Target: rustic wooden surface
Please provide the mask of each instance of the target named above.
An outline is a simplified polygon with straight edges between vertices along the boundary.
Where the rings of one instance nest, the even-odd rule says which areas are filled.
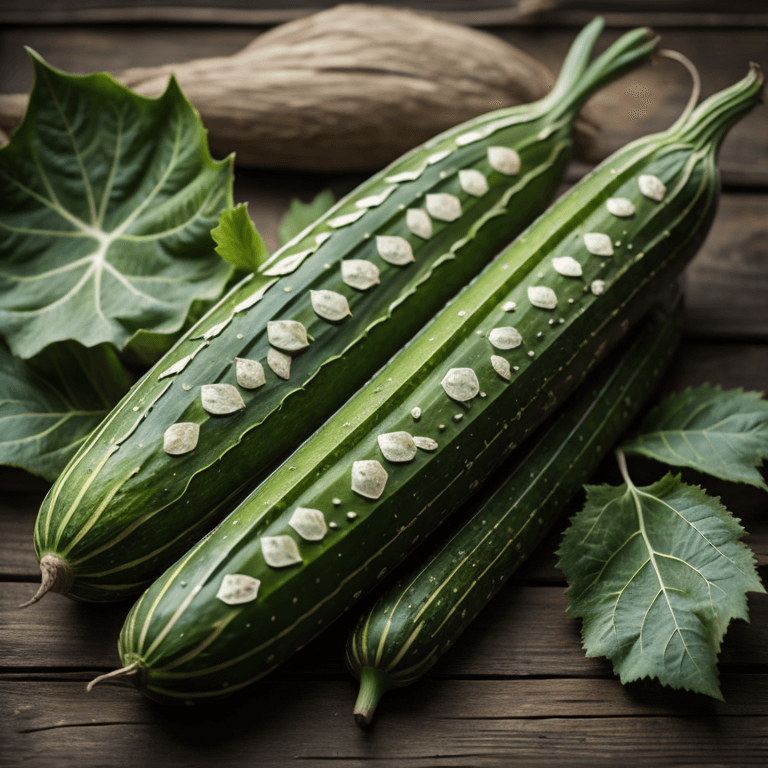
[[[128,606],[92,607],[51,595],[28,610],[16,607],[33,593],[38,575],[30,540],[34,518],[47,485],[16,470],[1,469],[0,486],[0,768],[128,766],[271,766],[300,765],[495,766],[616,765],[655,766],[768,766],[768,594],[750,595],[752,623],[735,622],[727,633],[720,658],[724,702],[664,688],[648,680],[621,687],[604,659],[586,659],[580,647],[578,622],[565,616],[564,581],[555,564],[561,525],[427,678],[410,688],[388,693],[370,731],[357,729],[350,714],[357,689],[342,664],[342,646],[353,615],[342,619],[276,674],[214,706],[173,709],[154,705],[125,684],[103,684],[88,695],[85,682],[118,665],[116,638]],[[687,335],[658,396],[703,382],[763,391],[768,389],[768,108],[762,106],[735,131],[723,149],[724,195],[713,231],[687,273]],[[71,72],[106,70],[233,52],[248,42],[259,29],[238,27],[7,27],[0,29],[0,93],[24,91],[32,74],[20,45],[30,44],[53,64]],[[627,77],[594,100],[609,120],[601,142],[606,151],[637,135],[668,125],[687,97],[686,76],[666,63]],[[750,58],[768,66],[764,29],[677,29],[664,32],[664,45],[682,50],[700,66],[706,93],[743,77]],[[278,223],[292,196],[307,198],[329,185],[339,194],[353,187],[358,178],[281,174],[237,168],[235,201],[248,201],[251,214],[270,246],[275,248]],[[765,578],[768,571],[768,498],[764,492],[689,475],[717,495],[743,521]],[[557,69],[573,29],[496,30]],[[649,462],[635,464],[638,479],[654,480],[660,471]],[[615,469],[606,461],[594,481],[616,482]],[[582,170],[574,164],[570,180]]]

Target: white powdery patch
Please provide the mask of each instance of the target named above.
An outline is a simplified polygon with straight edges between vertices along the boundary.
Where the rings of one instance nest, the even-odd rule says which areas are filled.
[[[662,181],[655,176],[648,174],[643,174],[638,177],[638,186],[641,193],[648,198],[658,202],[662,200],[666,192],[666,187]]]
[[[523,343],[523,336],[513,327],[509,326],[507,327],[500,327],[492,329],[488,334],[488,338],[491,344],[496,348],[505,350],[512,349],[519,346]]]
[[[410,243],[404,238],[397,236],[377,236],[376,241],[377,250],[382,259],[388,263],[398,266],[402,266],[415,261]]]
[[[514,150],[506,147],[496,146],[488,147],[487,154],[487,158],[490,166],[495,170],[506,175],[514,175],[519,172],[521,164],[520,155]]]
[[[432,234],[432,222],[427,212],[421,209],[408,208],[406,212],[406,226],[413,234],[424,239],[429,239]]]
[[[430,216],[441,221],[451,222],[456,220],[462,216],[461,203],[457,196],[446,193],[426,194],[426,209]]]
[[[414,436],[413,439],[415,445],[419,449],[427,451],[432,451],[438,449],[438,443],[431,438],[422,436]]]
[[[286,352],[294,352],[299,351],[309,346],[309,342],[306,329],[299,321],[284,320],[282,321],[269,321],[267,324],[267,332],[269,343],[274,347]]]
[[[414,420],[417,421],[421,418],[422,414],[422,409],[417,406],[411,409],[411,415]]]
[[[359,219],[366,213],[366,209],[362,209],[357,211],[339,216],[332,219],[328,220],[327,225],[334,229],[343,227],[351,224],[355,222]]]
[[[459,402],[466,402],[472,400],[479,392],[479,382],[476,374],[472,368],[452,368],[446,374],[441,382],[441,385],[448,396]]]
[[[272,348],[269,348],[267,356],[267,363],[271,370],[279,377],[283,379],[288,380],[290,376],[291,362],[292,360],[290,356]]]
[[[603,294],[605,289],[605,281],[601,280],[594,280],[590,285],[590,291],[596,296]]]
[[[357,201],[355,205],[359,208],[366,209],[376,207],[385,201],[390,194],[397,188],[395,187],[389,187],[382,191],[381,193],[363,198]]]
[[[260,541],[264,558],[267,565],[276,568],[286,567],[294,564],[303,562],[296,543],[293,538],[287,535],[278,535],[280,536],[262,537]]]
[[[164,433],[163,440],[163,448],[166,453],[170,455],[182,455],[191,452],[197,445],[199,437],[199,425],[191,422],[179,422],[168,427]]]
[[[532,286],[527,289],[528,298],[531,304],[539,308],[551,310],[556,308],[557,304],[557,297],[553,289],[546,286]]]
[[[352,314],[351,313],[348,302],[345,296],[336,292],[328,290],[311,290],[310,295],[311,305],[319,317],[331,321],[339,321]]]
[[[581,264],[571,256],[565,256],[561,257],[552,258],[552,263],[553,267],[557,273],[564,276],[577,278],[582,276],[583,272]]]
[[[243,574],[226,574],[223,579],[216,596],[220,600],[229,605],[235,605],[250,602],[256,599],[261,582],[256,578]]]
[[[397,432],[387,433],[378,435],[377,440],[380,449],[385,459],[392,462],[407,462],[412,460],[415,456],[417,452],[417,448],[411,435],[403,430]]]
[[[426,161],[427,165],[432,165],[437,163],[441,161],[450,155],[451,151],[446,149],[436,152],[429,156]]]
[[[160,373],[157,378],[159,380],[182,372],[188,363],[193,359],[193,355],[189,354]]]
[[[411,171],[405,171],[385,178],[385,181],[389,183],[396,184],[403,182],[413,181],[419,178],[423,172],[424,168],[423,168]]]
[[[344,283],[358,290],[366,290],[371,287],[380,283],[380,272],[377,266],[372,262],[364,260],[349,259],[351,260],[342,260],[341,265],[342,279]]]
[[[382,465],[376,460],[363,460],[353,462],[351,473],[351,490],[367,498],[373,499],[377,499],[382,495],[388,478],[388,474]]]
[[[288,256],[278,261],[271,267],[263,272],[264,275],[271,276],[281,276],[289,274],[297,269],[306,257],[314,252],[314,249],[308,249]]]
[[[238,384],[245,389],[255,389],[265,384],[266,380],[265,373],[263,367],[259,361],[242,358],[236,358],[236,379]]]
[[[476,197],[480,197],[488,192],[489,186],[486,177],[480,171],[473,169],[468,169],[464,170],[460,170],[458,175],[461,188],[467,193]]]
[[[204,410],[214,415],[225,415],[230,414],[246,407],[240,394],[233,385],[225,383],[217,383],[219,384],[201,385],[201,402]]]
[[[516,308],[516,302],[512,301],[506,301],[502,306],[502,310],[506,312],[511,312],[515,310]]]
[[[215,325],[210,328],[202,335],[202,339],[209,340],[219,335],[229,324],[233,317],[231,317]],[[201,338],[200,336],[195,338]]]
[[[491,363],[496,373],[504,379],[509,381],[511,378],[511,370],[509,362],[501,356],[493,355],[491,358]]]
[[[323,513],[319,510],[301,507],[297,507],[290,519],[288,524],[304,539],[308,541],[319,541],[324,538],[328,530]]]
[[[275,279],[262,286],[251,295],[242,301],[234,308],[233,313],[236,314],[245,311],[253,306],[262,299],[267,290],[275,284],[279,280]]]
[[[635,207],[629,199],[625,198],[611,198],[606,201],[606,207],[609,213],[615,216],[624,218],[633,216],[635,212]]]
[[[607,234],[601,233],[585,233],[583,236],[584,243],[587,249],[591,254],[601,256],[612,256],[614,252],[611,240]]]

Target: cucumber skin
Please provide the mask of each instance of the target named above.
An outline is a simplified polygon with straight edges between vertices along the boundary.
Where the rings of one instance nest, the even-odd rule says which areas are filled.
[[[456,182],[440,179],[440,172],[465,158],[483,156],[486,143],[463,146],[442,163],[435,163],[417,181],[405,183],[382,205],[335,234],[293,273],[280,279],[253,309],[241,314],[192,361],[182,375],[159,380],[157,374],[201,346],[197,336],[233,314],[231,309],[269,279],[257,276],[238,287],[190,331],[125,397],[69,464],[44,501],[34,533],[37,556],[56,555],[68,562],[73,574],[68,596],[87,601],[112,601],[136,594],[216,523],[275,462],[315,430],[396,351],[515,234],[536,217],[554,196],[564,173],[572,143],[570,128],[575,112],[544,139],[519,152],[529,172],[507,180],[499,173],[490,192],[473,204],[482,210],[491,211],[508,189],[518,189],[505,206],[470,230],[466,222],[475,215],[467,211],[456,226],[446,226],[415,252],[416,263],[406,268],[390,267],[391,279],[363,294],[351,293],[334,270],[332,278],[323,265],[351,254],[365,243],[365,232],[378,232],[393,215],[391,206],[419,202],[413,195]],[[293,359],[291,381],[281,382],[265,367],[269,384],[252,392],[240,390],[247,408],[229,417],[211,416],[203,411],[196,397],[200,384],[235,381],[232,362],[237,357],[265,358],[268,347],[264,330],[268,319],[296,318],[295,297],[311,289],[327,288],[348,294],[354,315],[336,326],[309,315],[305,323],[315,339],[307,352]],[[381,179],[413,164],[413,153],[357,189],[281,254],[301,251],[324,227],[322,223],[354,206],[354,201],[382,187]],[[186,456],[167,457],[161,449],[164,430],[179,420],[201,423],[200,445]],[[550,125],[545,115],[492,135],[491,141],[514,146]],[[138,423],[138,427],[117,451],[114,445]],[[105,499],[110,499],[95,525],[91,519]],[[467,131],[466,125],[449,132],[452,137]],[[289,295],[282,290],[283,283],[293,289]]]
[[[672,307],[656,306],[637,330],[629,347],[603,362],[532,447],[526,443],[525,456],[503,474],[492,490],[471,501],[471,508],[450,535],[431,547],[429,553],[361,615],[348,639],[345,656],[348,668],[362,682],[355,714],[362,725],[369,724],[380,695],[389,688],[410,685],[428,672],[536,547],[562,513],[563,508],[595,470],[647,402],[678,345],[682,330],[682,299],[678,296]]]
[[[572,293],[581,297],[564,325],[547,326],[543,342],[533,341],[549,314],[522,303],[526,287],[539,279],[536,271],[550,260],[536,255],[571,248],[571,237],[601,217],[605,197],[647,167],[648,146],[641,144],[610,159],[543,215],[427,328],[199,544],[155,582],[132,609],[121,632],[119,647],[124,666],[138,665],[132,681],[148,696],[164,703],[209,700],[240,688],[275,668],[357,600],[458,507],[518,443],[563,401],[651,304],[659,288],[673,279],[696,251],[713,217],[717,183],[713,157],[705,157],[690,170],[684,190],[660,208],[643,208],[633,225],[645,247],[642,259],[624,254],[602,262],[592,256],[584,259],[586,274],[602,274],[610,285],[601,297],[582,291],[582,281],[546,274],[562,296]],[[356,498],[348,487],[351,461],[379,457],[376,435],[403,429],[436,438],[442,448],[407,465],[389,466],[388,490],[377,502]],[[302,543],[303,564],[277,572],[268,568],[261,557],[260,536],[287,534],[290,514],[296,506],[316,508],[339,522],[339,529],[320,542]],[[489,365],[490,344],[473,332],[501,323],[500,302],[511,296],[519,301],[517,325],[537,359],[534,363],[519,349],[521,369],[510,385],[494,375]],[[486,398],[476,398],[460,423],[451,419],[461,408],[444,394],[437,381],[445,370],[466,365],[479,370]],[[236,607],[226,606],[215,597],[224,574],[251,574],[262,581],[257,601]],[[675,160],[663,151],[650,165],[668,181],[686,167],[688,154],[677,148]],[[550,224],[573,207],[578,211],[586,204],[588,211],[565,233]],[[642,231],[661,209],[666,213],[670,236]],[[417,429],[409,413],[414,404],[425,410]],[[347,509],[360,515],[352,524],[344,521]]]

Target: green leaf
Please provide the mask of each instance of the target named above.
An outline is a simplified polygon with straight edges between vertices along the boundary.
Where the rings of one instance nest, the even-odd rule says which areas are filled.
[[[42,360],[26,361],[14,357],[0,346],[0,464],[17,466],[53,482],[90,433],[129,388],[132,380],[121,365],[114,349],[105,345],[87,349],[72,342],[47,348]],[[47,368],[45,376],[36,367],[43,362]]]
[[[764,458],[768,456],[768,401],[761,399],[760,393],[737,390],[722,391],[720,387],[704,385],[671,396],[650,411],[640,426],[638,436],[625,443],[621,448],[625,454],[641,454],[672,466],[686,466],[725,480],[747,483],[768,490],[758,468]]]
[[[210,156],[201,120],[172,78],[164,95],[154,100],[138,96],[105,74],[76,77],[57,72],[30,50],[36,77],[24,119],[0,154],[0,331],[14,354],[27,359],[51,343],[72,339],[88,347],[107,342],[121,348],[142,329],[171,334],[182,326],[192,300],[218,298],[232,270],[215,253],[210,231],[222,210],[232,206],[232,158],[215,163]]]
[[[333,207],[336,201],[332,191],[327,189],[320,192],[310,203],[304,203],[297,199],[293,199],[290,204],[289,209],[280,224],[278,234],[280,247],[284,245]]]
[[[219,255],[237,268],[255,272],[258,268],[269,256],[266,245],[249,217],[246,204],[240,204],[235,209],[222,212],[219,218],[219,225],[212,230],[211,234],[216,243],[216,250]]]
[[[568,579],[568,614],[583,618],[582,642],[589,657],[604,656],[612,660],[614,669],[623,683],[650,676],[673,688],[683,688],[720,698],[716,661],[723,636],[731,618],[748,619],[746,591],[763,591],[751,552],[739,539],[745,531],[718,500],[707,496],[700,488],[683,484],[678,477],[668,475],[648,488],[636,488],[627,477],[627,486],[589,486],[586,505],[572,520],[560,547],[560,566]]]

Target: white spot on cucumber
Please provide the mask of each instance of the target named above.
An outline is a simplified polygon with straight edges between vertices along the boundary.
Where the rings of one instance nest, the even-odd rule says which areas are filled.
[[[285,352],[294,352],[299,351],[309,346],[309,342],[306,329],[300,322],[291,320],[283,320],[279,321],[269,321],[267,324],[267,332],[269,343],[274,347]]]
[[[489,186],[486,177],[479,171],[474,169],[459,170],[459,182],[462,189],[469,194],[478,197],[485,195],[489,190]]]
[[[452,368],[447,372],[442,381],[441,384],[446,394],[453,399],[460,402],[466,402],[471,400],[479,393],[479,382],[476,374],[472,368]]]
[[[266,379],[263,367],[259,361],[242,358],[236,358],[236,379],[238,384],[245,389],[255,389],[265,384]]]
[[[366,209],[362,209],[357,211],[339,216],[332,219],[328,220],[327,225],[335,229],[350,225],[358,220],[366,213]]]
[[[339,321],[352,314],[346,297],[339,293],[328,290],[310,290],[310,298],[312,306],[319,317],[331,321]]]
[[[259,579],[243,574],[226,574],[223,579],[216,596],[220,600],[229,605],[235,605],[250,602],[257,598],[259,587],[261,583]]]
[[[429,215],[438,220],[448,222],[454,221],[461,217],[462,213],[460,200],[456,196],[446,193],[437,193],[426,195],[426,208]]]
[[[245,408],[245,404],[240,394],[233,385],[225,383],[217,383],[219,384],[201,385],[201,402],[204,410],[214,415],[227,415]]]
[[[615,216],[624,218],[633,216],[635,212],[635,206],[628,198],[611,198],[606,201],[606,207],[609,213]]]
[[[267,355],[267,363],[271,370],[278,376],[283,379],[288,380],[290,376],[291,362],[291,357],[275,349],[270,348]]]
[[[546,286],[530,286],[527,290],[528,298],[531,304],[539,308],[551,310],[555,309],[557,305],[557,297],[553,289]]]
[[[488,338],[491,344],[498,349],[506,350],[515,348],[519,346],[523,343],[523,337],[513,326],[493,328],[488,334]]]
[[[643,174],[638,177],[638,186],[642,195],[657,202],[663,199],[666,192],[666,188],[663,182],[656,176],[648,174]]]
[[[521,164],[520,155],[514,150],[506,147],[496,146],[488,147],[487,154],[487,158],[490,166],[495,170],[506,175],[514,175],[519,172]]]
[[[418,449],[428,451],[432,451],[438,449],[438,443],[434,440],[428,437],[420,436],[414,436],[413,439],[414,443]]]
[[[398,463],[411,461],[416,456],[417,448],[411,435],[404,431],[398,431],[378,435],[377,440],[380,449],[385,459],[392,462]]]
[[[303,562],[298,547],[294,539],[287,535],[277,535],[279,536],[262,537],[260,540],[263,554],[266,564],[274,568],[280,568]]]
[[[493,355],[491,358],[491,363],[496,373],[504,379],[509,381],[511,378],[511,371],[509,362],[501,356]]]
[[[281,276],[289,274],[296,270],[307,256],[314,252],[314,249],[309,249],[287,256],[279,261],[267,270],[262,273],[269,276]]]
[[[191,452],[197,445],[199,437],[199,425],[191,422],[180,422],[172,425],[166,429],[163,438],[163,448],[166,453],[170,455],[182,455]]]
[[[551,259],[553,267],[558,274],[568,277],[573,277],[577,278],[582,276],[583,272],[581,264],[571,256],[563,256]]]
[[[363,460],[353,462],[351,474],[351,490],[367,498],[374,499],[378,499],[383,492],[388,478],[388,474],[382,465],[376,460]]]
[[[610,237],[603,233],[584,233],[583,240],[587,249],[591,254],[601,256],[612,256],[614,252]]]
[[[383,260],[393,265],[402,266],[410,263],[414,261],[413,251],[409,242],[404,238],[397,236],[377,236],[376,241],[377,251]]]
[[[351,287],[360,290],[365,290],[380,283],[380,273],[378,267],[370,261],[364,260],[342,260],[341,264],[342,278],[343,282]]]
[[[323,513],[319,510],[301,507],[297,507],[289,521],[289,526],[293,528],[302,538],[308,541],[321,541],[328,531],[325,521]]]

